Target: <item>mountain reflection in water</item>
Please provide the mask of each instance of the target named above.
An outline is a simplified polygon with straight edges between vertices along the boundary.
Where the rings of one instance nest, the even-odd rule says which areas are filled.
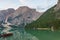
[[[0,38],[0,40],[40,40],[38,38],[28,33],[23,29],[25,28],[21,28],[17,27],[19,28],[13,28],[9,31],[13,33],[13,35],[9,37],[3,38],[4,37]],[[2,28],[0,31],[1,32],[2,32]]]

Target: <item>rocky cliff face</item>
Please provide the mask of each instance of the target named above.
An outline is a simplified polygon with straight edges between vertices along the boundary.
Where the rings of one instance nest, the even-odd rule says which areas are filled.
[[[57,11],[60,9],[60,0],[58,0],[58,4],[57,2],[55,9],[54,7],[54,10]]]
[[[0,24],[2,20],[3,22],[6,20],[6,16],[7,16],[14,12],[15,10],[12,8],[10,8],[6,10],[0,10]]]
[[[60,19],[60,0],[58,0],[58,2],[55,8],[54,9],[55,14],[56,18],[56,19]]]
[[[31,23],[33,21],[38,19],[38,18],[43,14],[38,12],[34,9],[32,9],[28,7],[24,6],[23,6],[21,7],[20,7],[13,13],[8,17],[8,22],[13,23],[11,24],[19,25],[23,23]]]

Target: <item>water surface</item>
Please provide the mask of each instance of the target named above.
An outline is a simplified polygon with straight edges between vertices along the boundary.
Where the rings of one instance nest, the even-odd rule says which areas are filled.
[[[60,32],[59,31],[51,32],[53,31],[48,31],[44,30],[46,31],[42,30],[27,30],[19,28],[17,28],[13,29],[15,28],[12,29],[9,31],[13,33],[13,36],[7,37],[5,38],[1,37],[0,40],[60,40]],[[2,29],[0,29],[0,34],[2,31]]]

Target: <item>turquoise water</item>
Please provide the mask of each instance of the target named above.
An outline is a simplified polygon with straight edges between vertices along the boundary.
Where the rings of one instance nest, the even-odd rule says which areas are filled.
[[[18,28],[14,28],[16,29],[12,29],[9,31],[13,33],[13,36],[8,37],[4,38],[2,38],[4,37],[0,38],[0,40],[60,40],[60,32],[59,31],[51,32],[53,31],[48,31],[44,30],[46,31],[42,30],[26,30]],[[0,34],[2,31],[2,29],[0,29]]]

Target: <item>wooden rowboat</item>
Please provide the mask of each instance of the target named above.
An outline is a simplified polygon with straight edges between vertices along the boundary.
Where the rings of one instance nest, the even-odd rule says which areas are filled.
[[[0,38],[3,37],[3,38],[8,37],[13,35],[13,33],[9,33],[5,34],[0,34]]]

